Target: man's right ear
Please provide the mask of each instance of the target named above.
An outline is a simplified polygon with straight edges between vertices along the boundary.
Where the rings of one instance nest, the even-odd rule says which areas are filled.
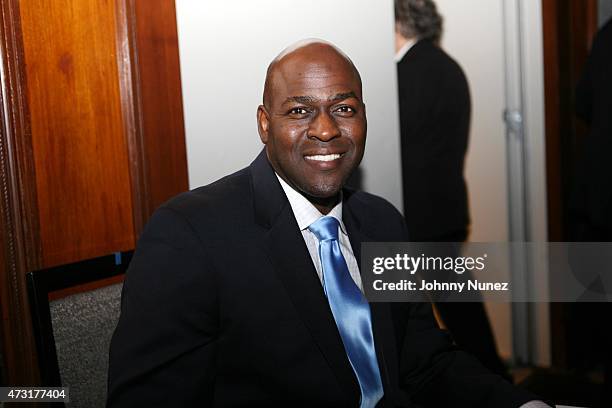
[[[268,140],[269,118],[268,113],[264,105],[259,105],[257,111],[258,133],[259,131],[260,138],[263,144],[267,144]]]

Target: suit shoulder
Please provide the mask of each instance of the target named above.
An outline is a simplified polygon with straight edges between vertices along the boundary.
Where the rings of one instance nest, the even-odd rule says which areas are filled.
[[[612,19],[610,19],[599,31],[596,35],[593,41],[591,52],[591,54],[599,54],[605,58],[610,59],[610,53],[609,51],[612,46]]]
[[[434,61],[433,65],[434,69],[438,70],[440,74],[452,81],[467,81],[465,74],[463,70],[457,61],[442,49],[434,46],[434,50],[432,53],[432,58]]]
[[[347,189],[345,191],[345,202],[353,210],[358,213],[367,214],[370,216],[378,218],[378,217],[403,218],[400,212],[396,209],[394,205],[384,198],[367,192]]]
[[[400,213],[390,202],[383,198],[372,194],[361,191],[345,191],[345,202],[348,211],[357,221],[360,224],[363,231],[367,231],[367,235],[372,239],[376,241],[403,241],[407,240],[407,235],[403,216]]]
[[[345,188],[344,192],[346,199],[352,203],[358,203],[363,205],[375,207],[381,209],[391,210],[391,209],[395,210],[395,207],[386,199],[380,196],[360,190],[355,190],[351,188]]]
[[[612,19],[609,19],[600,30],[598,36],[599,37],[607,38],[608,39],[612,39]]]
[[[223,214],[235,212],[240,212],[248,201],[245,198],[251,197],[251,183],[248,167],[237,172],[224,177],[210,184],[196,188],[190,191],[182,193],[172,198],[162,205],[159,209],[171,210],[180,214],[187,219],[191,219],[195,218],[200,219],[205,216],[216,217]]]
[[[416,44],[414,52],[409,58],[405,58],[400,62],[399,67],[400,71],[403,69],[413,70],[422,70],[430,78],[437,81],[441,79],[458,80],[465,80],[465,75],[463,70],[456,60],[442,49],[429,41],[425,40]]]

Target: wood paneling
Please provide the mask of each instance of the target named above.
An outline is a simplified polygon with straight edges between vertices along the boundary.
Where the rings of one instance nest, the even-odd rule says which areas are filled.
[[[544,56],[545,109],[548,211],[549,240],[554,241],[565,241],[569,239],[569,214],[567,206],[580,138],[585,134],[585,127],[576,119],[574,102],[576,85],[579,79],[597,28],[597,0],[542,0]],[[552,355],[553,366],[566,367],[571,346],[567,342],[568,324],[568,312],[572,306],[560,303],[551,304],[551,323]]]
[[[128,0],[118,0],[117,5],[117,54],[118,74],[121,97],[121,105],[124,118],[124,126],[129,158],[129,167],[132,184],[132,202],[134,231],[136,236],[140,234],[148,217],[148,197],[145,168],[145,147],[143,135],[140,94],[138,83],[138,56],[135,48],[134,31],[134,12],[132,3]]]
[[[21,12],[33,149],[38,197],[40,235],[44,268],[133,248],[135,240],[132,218],[131,188],[128,163],[128,154],[121,104],[116,54],[116,7],[114,1],[53,0],[31,0],[21,3]]]
[[[0,5],[2,70],[0,100],[2,123],[0,130],[0,220],[3,225],[0,235],[0,298],[2,349],[5,360],[8,383],[14,385],[36,385],[39,379],[24,275],[29,271],[133,249],[137,237],[152,211],[162,202],[188,187],[175,12],[173,0],[1,0]]]
[[[19,2],[15,0],[0,1],[1,37],[0,51],[2,67],[0,101],[1,120],[0,133],[0,221],[2,225],[0,242],[2,256],[0,266],[0,300],[2,316],[3,349],[5,370],[9,384],[34,384],[37,379],[36,360],[24,276],[28,268],[37,268],[41,263],[38,224],[34,166],[32,154],[29,121],[29,112],[25,95],[27,90],[23,56],[21,29],[19,21]]]
[[[119,73],[131,171],[135,231],[138,236],[149,217],[158,206],[173,196],[188,189],[188,183],[177,32],[174,0],[125,0],[117,2],[119,19],[118,46]]]
[[[174,0],[156,0],[153,8],[150,0],[132,0],[135,37],[135,48],[138,58],[137,71],[142,120],[142,131],[145,147],[144,151],[147,195],[148,199],[147,216],[151,214],[155,208],[173,196],[188,189],[188,183],[180,73],[178,43]]]
[[[100,288],[124,282],[125,275],[122,274],[108,278],[107,278],[84,284],[77,285],[66,289],[59,290],[49,293],[48,297],[49,301],[53,301],[77,294],[94,290]]]

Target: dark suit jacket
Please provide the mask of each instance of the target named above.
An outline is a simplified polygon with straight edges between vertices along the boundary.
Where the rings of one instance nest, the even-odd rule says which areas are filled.
[[[467,149],[471,106],[468,84],[463,72],[456,62],[429,40],[420,40],[411,48],[397,65],[398,77],[404,206],[404,214],[411,237],[414,241],[437,241],[467,229],[469,222],[467,192],[463,176],[464,158]]]
[[[155,213],[142,235],[124,283],[121,316],[112,340],[110,355],[108,405],[114,407],[167,406],[268,406],[357,407],[360,396],[359,386],[346,355],[324,292],[288,201],[263,151],[249,167],[209,185],[181,195],[166,203]],[[453,349],[446,334],[436,328],[429,304],[372,304],[373,331],[385,394],[382,406],[413,406],[411,401],[430,402],[435,406],[516,407],[532,397],[515,389],[499,377],[487,373],[475,360]],[[405,239],[405,229],[400,214],[385,200],[366,193],[346,190],[344,194],[343,216],[355,255],[359,259],[360,243],[367,241],[401,241]]]
[[[608,231],[607,236],[612,229],[612,161],[610,157],[612,153],[612,81],[611,77],[612,69],[612,19],[597,33],[581,79],[578,85],[576,95],[576,109],[579,116],[589,124],[589,135],[584,141],[581,156],[578,163],[570,205],[570,209],[592,227]],[[605,240],[608,238],[591,238],[591,240]]]

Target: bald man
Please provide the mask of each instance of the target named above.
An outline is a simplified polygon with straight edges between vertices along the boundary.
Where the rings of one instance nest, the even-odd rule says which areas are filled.
[[[327,42],[309,40],[296,44],[283,52],[269,65],[262,104],[257,109],[258,133],[265,147],[250,166],[214,183],[173,198],[156,211],[142,235],[124,283],[121,316],[110,346],[108,407],[208,407],[225,406],[342,407],[449,406],[516,407],[533,398],[485,370],[474,359],[453,349],[447,335],[436,327],[429,304],[368,304],[363,295],[357,260],[362,242],[407,240],[402,217],[385,199],[344,188],[344,183],[363,158],[367,124],[359,73],[347,56]]]

